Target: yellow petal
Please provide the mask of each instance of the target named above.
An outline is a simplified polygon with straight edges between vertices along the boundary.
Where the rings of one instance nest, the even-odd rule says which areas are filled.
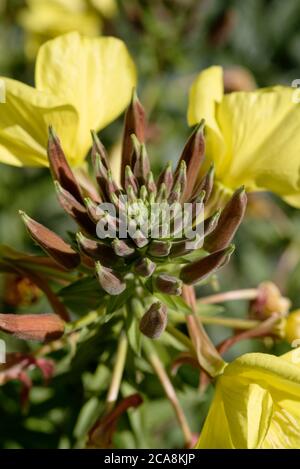
[[[200,73],[193,83],[189,95],[188,122],[191,126],[197,123],[203,118],[205,119],[206,151],[206,157],[205,166],[202,168],[204,173],[212,160],[215,163],[217,172],[224,164],[225,149],[224,146],[224,139],[216,118],[216,111],[223,98],[223,69],[219,66],[213,66],[206,69]]]
[[[41,47],[37,58],[36,71],[36,85],[38,90],[54,94],[64,99],[77,110],[79,117],[79,126],[77,139],[78,145],[78,163],[81,162],[90,146],[90,129],[100,130],[117,117],[125,108],[130,100],[132,89],[136,83],[136,72],[134,64],[123,42],[118,39],[109,37],[101,38],[85,38],[74,32],[65,35],[48,42]]]
[[[213,449],[220,448],[233,449],[234,447],[231,440],[230,429],[228,425],[228,421],[225,413],[220,382],[220,380],[218,380],[213,401],[211,405],[197,444],[195,449]]]
[[[295,350],[281,357],[258,353],[244,354],[226,367],[223,375],[218,379],[216,391],[213,401],[198,442],[198,448],[297,448],[300,444],[300,365],[299,355]]]
[[[76,110],[71,106],[63,103],[61,99],[42,93],[31,87],[11,79],[2,78],[5,84],[6,94],[6,102],[0,105],[0,161],[12,165],[42,166],[48,164],[46,153],[48,130],[50,123],[56,128],[60,130],[60,135],[66,150],[71,154],[75,154],[76,148],[74,144],[76,129],[78,121]]]
[[[293,89],[280,86],[253,92],[239,92],[226,95],[217,109],[216,117],[226,144],[226,152],[225,159],[227,163],[222,169],[222,183],[232,188],[244,184],[248,190],[264,189],[272,191],[282,196],[290,196],[300,200],[300,106],[293,102]]]

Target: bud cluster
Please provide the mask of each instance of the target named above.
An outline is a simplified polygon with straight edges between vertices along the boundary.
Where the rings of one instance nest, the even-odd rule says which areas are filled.
[[[175,171],[169,162],[156,180],[153,175],[144,141],[145,129],[145,113],[135,93],[125,116],[121,169],[121,184],[117,183],[113,177],[106,151],[97,135],[93,132],[92,160],[98,192],[81,187],[69,166],[59,140],[51,127],[49,132],[48,157],[58,199],[63,209],[77,223],[76,244],[70,245],[56,234],[21,212],[22,217],[31,236],[49,256],[66,269],[73,270],[83,266],[93,269],[102,290],[108,295],[114,296],[122,294],[131,282],[136,282],[152,293],[159,292],[169,295],[181,295],[183,283],[191,285],[203,280],[227,263],[234,248],[230,243],[244,215],[247,201],[243,187],[236,191],[223,210],[218,210],[204,219],[202,209],[199,213],[198,207],[206,204],[213,189],[214,177],[213,166],[200,178],[200,171],[205,155],[204,122],[199,123],[187,141]],[[140,330],[149,337],[157,338],[165,328],[167,321],[167,308],[156,301],[141,318]],[[189,204],[191,210],[182,232],[181,217],[175,216],[185,204]],[[154,203],[164,207],[154,219],[150,210]],[[175,204],[176,209],[168,220],[168,230],[165,214]],[[129,229],[134,218],[135,223],[134,230],[122,230],[125,219]],[[114,207],[112,211],[106,207]]]

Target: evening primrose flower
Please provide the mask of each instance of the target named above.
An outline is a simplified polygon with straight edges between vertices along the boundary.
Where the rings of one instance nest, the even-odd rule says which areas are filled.
[[[215,163],[216,179],[219,184],[219,189],[229,193],[237,187],[244,185],[247,191],[267,190],[276,193],[293,206],[300,207],[300,105],[293,100],[294,89],[282,86],[276,86],[248,92],[235,92],[225,95],[223,89],[223,69],[216,65],[205,70],[198,75],[191,88],[189,97],[188,120],[192,126],[204,117],[206,121],[207,151],[207,160]]]
[[[82,34],[93,37],[100,34],[102,27],[102,18],[112,18],[117,12],[116,0],[27,0],[27,6],[21,10],[19,17],[19,22],[26,32],[26,52],[30,60],[34,58],[40,46],[46,41],[66,33],[73,31],[77,31]]]
[[[196,448],[252,449],[287,448],[285,449],[299,448],[300,442],[300,358],[297,349],[280,357],[259,353],[249,353],[238,358],[226,367],[224,373],[217,381],[215,395]]]
[[[132,90],[136,83],[136,72],[135,67],[126,47],[122,41],[113,37],[88,38],[73,32],[47,42],[39,50],[35,71],[35,88],[12,79],[2,78],[6,91],[6,103],[0,104],[0,161],[12,165],[42,166],[48,164],[46,152],[48,136],[48,128],[51,124],[58,133],[68,156],[69,162],[73,167],[82,163],[91,145],[90,129],[99,131],[120,115],[130,101]]]

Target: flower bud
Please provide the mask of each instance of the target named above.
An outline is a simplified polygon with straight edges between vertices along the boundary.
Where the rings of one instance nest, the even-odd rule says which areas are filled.
[[[289,299],[282,296],[280,290],[274,283],[270,282],[264,282],[259,285],[257,298],[251,302],[250,307],[250,316],[262,320],[270,316],[275,313],[278,313],[283,316],[287,315],[291,304]]]
[[[142,333],[146,336],[152,339],[156,339],[160,337],[160,336],[164,331],[166,327],[167,323],[167,307],[163,304],[159,302],[155,302],[151,306],[143,316],[141,319],[139,328]]]
[[[176,172],[179,171],[180,165],[183,161],[186,163],[186,175],[188,183],[185,188],[183,195],[184,201],[188,200],[192,194],[200,169],[204,159],[205,151],[205,144],[203,132],[204,124],[204,120],[202,120],[196,127],[187,142],[185,146],[178,165]]]
[[[167,194],[169,194],[171,190],[173,185],[173,181],[172,164],[171,162],[168,162],[166,167],[165,168],[159,176],[157,183],[158,190],[160,188],[163,183],[164,183]]]
[[[60,265],[67,269],[73,269],[77,267],[80,263],[80,256],[60,237],[50,230],[29,217],[24,212],[20,211],[20,214],[27,228],[29,233],[36,243]]]
[[[81,233],[79,232],[76,236],[79,247],[81,252],[93,259],[102,263],[105,267],[111,266],[117,263],[118,259],[115,253],[111,247],[104,244],[99,241],[92,240],[86,237]]]
[[[127,191],[128,186],[129,187],[131,187],[135,195],[137,195],[138,191],[138,184],[137,180],[132,171],[130,167],[130,166],[127,165],[125,169],[125,179],[124,186]]]
[[[54,183],[59,203],[68,215],[69,215],[75,220],[78,225],[82,227],[85,232],[95,235],[95,227],[93,223],[87,213],[85,206],[78,202],[73,196],[73,195],[63,188],[58,181],[54,181]]]
[[[57,339],[63,335],[65,322],[57,315],[53,314],[26,314],[22,315],[12,314],[0,314],[0,330],[13,335],[24,340],[30,340],[42,342],[48,342]]]
[[[155,278],[154,283],[156,289],[166,294],[170,295],[174,295],[178,296],[181,295],[182,289],[182,281],[179,279],[170,275],[166,274],[160,274]]]
[[[147,258],[141,258],[135,263],[134,268],[135,272],[139,275],[143,276],[144,277],[149,277],[153,274],[154,270],[155,272],[156,264],[149,259]]]
[[[103,290],[110,295],[114,296],[119,295],[124,291],[126,287],[126,283],[122,281],[120,277],[111,269],[103,266],[100,262],[96,262],[96,272],[99,283]]]
[[[186,265],[182,269],[180,275],[181,280],[188,285],[192,285],[197,283],[205,279],[212,274],[218,269],[223,266],[226,265],[230,258],[230,257],[234,250],[234,246],[232,245],[228,247],[219,251],[217,251],[199,260]]]
[[[79,186],[69,165],[66,158],[61,146],[60,141],[55,132],[52,126],[50,126],[49,130],[48,149],[47,149],[50,168],[53,179],[59,181],[60,185],[69,192],[73,195],[73,196],[78,202],[83,203],[83,200]]]
[[[149,246],[148,251],[147,249],[147,254],[154,257],[164,257],[169,255],[171,249],[172,243],[169,241],[157,240],[153,240]]]
[[[117,238],[115,238],[112,243],[112,246],[116,255],[120,257],[127,257],[133,254],[135,251],[134,247],[130,246],[129,243]]]
[[[127,165],[131,166],[131,159],[133,150],[133,146],[131,136],[133,134],[135,134],[140,142],[144,142],[145,136],[146,119],[144,110],[138,98],[135,90],[134,90],[131,102],[127,110],[125,117],[124,132],[123,136],[122,153],[121,173],[122,179],[122,184],[124,184],[125,169]]]
[[[223,249],[229,245],[243,219],[247,204],[247,196],[244,187],[240,187],[233,195],[221,213],[217,227],[205,240],[204,248],[209,252],[217,251]]]

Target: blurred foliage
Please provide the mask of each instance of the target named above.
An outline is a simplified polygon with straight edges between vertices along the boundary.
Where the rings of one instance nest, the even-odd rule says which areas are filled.
[[[138,68],[140,97],[150,117],[149,132],[150,153],[158,171],[165,162],[176,158],[189,132],[186,120],[187,96],[190,83],[201,69],[212,64],[220,64],[226,67],[241,65],[251,72],[259,87],[279,83],[289,84],[300,75],[300,2],[293,0],[250,0],[246,2],[219,0],[118,0],[118,15],[103,25],[103,32],[123,39],[130,49]],[[34,385],[27,408],[20,408],[20,383],[11,382],[0,388],[0,448],[38,447],[65,448],[81,445],[84,434],[100,414],[110,377],[115,345],[103,323],[100,338],[92,335],[69,350],[66,357],[57,352],[54,357],[61,359],[57,376],[53,378],[49,387],[44,386],[39,371],[33,371]],[[255,287],[263,280],[275,280],[296,307],[300,307],[300,214],[273,196],[264,195],[251,197],[247,217],[236,238],[237,249],[230,264],[218,279],[220,290]],[[0,242],[31,252],[39,252],[29,239],[16,211],[21,208],[56,232],[65,233],[69,228],[68,221],[58,206],[48,172],[44,169],[16,168],[0,165]],[[138,389],[146,404],[123,414],[113,441],[117,447],[181,447],[183,443],[172,409],[150,367],[143,363],[144,371]],[[33,84],[33,65],[25,60],[25,34],[18,21],[18,15],[26,2],[19,0],[0,0],[0,74]],[[174,379],[179,396],[193,431],[199,432],[211,398],[211,389],[202,397],[198,390],[198,372],[188,366],[183,366]],[[132,361],[132,374],[127,371],[122,389],[123,397],[137,389],[133,370],[138,359],[131,351],[128,360]],[[100,134],[107,147],[120,139],[121,123],[120,119]],[[226,359],[249,350],[267,350],[262,342],[254,341],[233,347]],[[246,303],[227,303],[225,313],[231,316],[243,316],[248,312]],[[168,348],[160,351],[161,358],[167,370],[177,353],[171,343]],[[217,343],[229,334],[228,330],[210,326],[209,332]],[[10,350],[26,351],[27,346],[14,339],[10,339]],[[212,293],[212,285],[197,288],[199,296]],[[29,310],[45,311],[45,301],[41,300]],[[276,344],[272,350],[276,354],[281,350]],[[8,305],[2,302],[2,309],[8,311]],[[70,293],[66,293],[71,301],[76,302]],[[90,334],[87,327],[83,334]]]

